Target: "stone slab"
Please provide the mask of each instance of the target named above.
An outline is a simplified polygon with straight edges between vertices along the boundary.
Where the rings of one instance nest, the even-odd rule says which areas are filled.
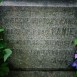
[[[34,2],[43,2],[43,3],[47,2],[51,2],[60,3],[64,2],[65,3],[69,3],[76,2],[76,0],[9,0],[12,1],[21,1]],[[6,1],[10,1],[8,0],[3,0]]]
[[[77,7],[77,1],[75,0],[9,0],[11,1],[7,0],[3,0],[0,4],[0,6],[29,6],[42,7]]]
[[[75,77],[75,73],[74,72],[70,72],[66,71],[66,72],[61,71],[53,72],[55,71],[51,72],[46,72],[40,71],[42,72],[34,71],[33,72],[31,71],[26,72],[28,71],[25,72],[23,71],[16,72],[18,71],[13,71],[11,72],[10,73],[8,77]]]
[[[1,22],[0,23],[5,30],[5,36],[4,38],[10,48],[12,49],[13,53],[10,59],[11,65],[12,63],[14,67],[21,68],[67,68],[69,64],[73,61],[74,49],[74,44],[73,46],[72,42],[77,36],[77,17],[76,12],[77,14],[77,8],[70,8],[50,7],[17,7],[11,6],[9,7],[0,7],[0,17]]]

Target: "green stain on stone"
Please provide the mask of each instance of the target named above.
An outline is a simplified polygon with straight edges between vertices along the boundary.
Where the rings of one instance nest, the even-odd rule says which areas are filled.
[[[0,28],[0,32],[4,32],[4,29],[2,28]]]
[[[77,45],[77,39],[74,40],[74,45]]]
[[[3,0],[0,0],[1,3]]]

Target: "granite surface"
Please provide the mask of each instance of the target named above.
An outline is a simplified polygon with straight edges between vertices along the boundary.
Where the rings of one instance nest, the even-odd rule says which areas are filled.
[[[77,8],[70,8],[50,7],[17,7],[12,6],[8,7],[0,7],[0,23],[5,30],[5,36],[4,38],[10,48],[12,49],[13,53],[10,59],[10,63],[15,67],[20,68],[67,68],[69,64],[73,61],[74,49],[74,44],[73,46],[72,42],[77,36],[77,17],[76,12],[77,14]],[[66,77],[68,76],[63,76]]]
[[[27,72],[21,71],[16,72],[18,71],[13,71],[11,72],[10,73],[8,77],[75,77],[75,73],[74,72],[70,72],[66,71],[67,72],[59,71],[54,72],[56,71],[49,72],[45,72],[41,71],[40,72],[36,71],[25,71]]]
[[[62,3],[62,2],[66,3],[70,3],[77,2],[76,0],[3,0],[6,1],[21,1],[34,2],[44,2],[42,3],[46,2],[50,2],[53,3],[51,2],[55,3],[53,2],[58,3]]]

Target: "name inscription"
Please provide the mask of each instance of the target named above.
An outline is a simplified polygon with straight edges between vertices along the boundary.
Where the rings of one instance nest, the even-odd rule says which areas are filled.
[[[53,8],[35,7],[16,7],[7,7],[2,10],[2,14],[4,15],[2,19],[1,19],[3,26],[4,27],[6,31],[5,36],[5,40],[13,50],[13,54],[10,60],[10,61],[14,66],[22,68],[56,68],[64,68],[68,66],[73,60],[73,57],[72,59],[74,52],[72,42],[76,36],[77,32],[76,26],[77,22],[75,15],[75,12],[76,10],[72,8]]]

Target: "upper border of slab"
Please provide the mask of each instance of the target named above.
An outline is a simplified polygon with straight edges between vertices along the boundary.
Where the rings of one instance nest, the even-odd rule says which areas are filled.
[[[18,1],[4,1],[0,3],[0,6],[28,6],[41,7],[77,7],[77,3],[54,3],[46,2],[48,3],[44,2],[40,2],[36,3],[37,2],[30,2],[20,1],[16,2]]]

